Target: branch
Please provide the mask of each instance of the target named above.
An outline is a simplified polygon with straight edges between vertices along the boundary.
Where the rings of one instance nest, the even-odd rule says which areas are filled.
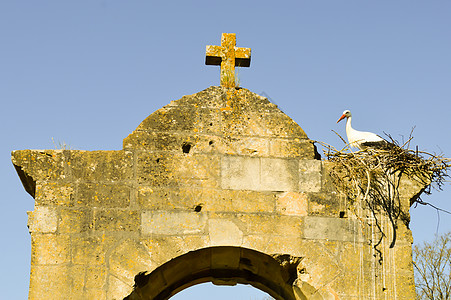
[[[440,208],[428,202],[425,202],[420,199],[418,199],[414,202],[417,204],[426,205],[428,205],[439,211],[441,211],[448,214],[451,214],[451,212]]]

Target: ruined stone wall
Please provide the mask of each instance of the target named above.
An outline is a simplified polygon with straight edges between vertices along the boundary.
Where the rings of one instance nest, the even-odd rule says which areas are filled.
[[[396,247],[389,248],[387,238],[378,246],[383,256],[382,263],[377,259],[374,244],[379,233],[375,228],[375,219],[357,206],[350,207],[345,197],[337,192],[329,177],[330,163],[319,160],[315,148],[299,125],[266,99],[245,89],[211,87],[196,94],[182,97],[151,114],[124,141],[122,151],[22,150],[12,152],[12,160],[27,192],[35,198],[35,208],[29,215],[28,224],[32,239],[32,255],[29,299],[122,299],[131,293],[129,299],[162,299],[193,284],[210,281],[220,284],[250,283],[278,298],[293,299],[414,299],[414,292],[411,253],[411,233],[404,223],[399,223]],[[409,182],[404,184],[403,208],[408,214],[409,200],[422,188]],[[387,236],[393,233],[388,220],[381,214],[379,221]]]

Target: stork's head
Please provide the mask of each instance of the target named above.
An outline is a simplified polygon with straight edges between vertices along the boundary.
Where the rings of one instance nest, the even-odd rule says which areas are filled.
[[[350,110],[345,110],[342,115],[338,120],[337,123],[341,121],[342,119],[351,117],[352,116]]]

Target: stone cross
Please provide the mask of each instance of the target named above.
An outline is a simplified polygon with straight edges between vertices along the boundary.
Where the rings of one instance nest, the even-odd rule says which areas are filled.
[[[221,46],[210,45],[206,46],[206,65],[221,65],[221,86],[228,87],[235,87],[236,84],[235,79],[235,66],[242,67],[249,67],[251,58],[251,48],[246,48],[236,47],[236,33],[222,33]]]

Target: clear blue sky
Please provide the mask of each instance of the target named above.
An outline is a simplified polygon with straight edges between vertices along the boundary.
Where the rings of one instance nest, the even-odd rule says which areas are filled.
[[[50,149],[55,147],[52,141],[65,142],[75,149],[96,150],[122,149],[122,141],[145,117],[171,101],[219,84],[219,67],[204,66],[205,45],[219,45],[222,32],[237,32],[237,46],[253,48],[251,67],[240,69],[241,85],[259,94],[264,93],[303,128],[311,139],[319,140],[340,147],[342,143],[331,130],[344,134],[344,124],[335,124],[344,109],[351,109],[353,113],[353,126],[357,129],[379,133],[388,132],[395,138],[408,137],[412,127],[416,126],[413,143],[422,149],[451,156],[451,1],[242,1],[103,1],[97,0],[57,1],[0,1],[0,81],[1,121],[0,178],[2,194],[0,216],[1,237],[0,274],[1,299],[26,299],[28,290],[30,255],[30,238],[27,228],[27,211],[33,210],[34,201],[24,190],[10,160],[10,151],[17,149]],[[415,243],[431,239],[436,232],[451,231],[451,215],[440,214],[440,223],[435,211],[427,206],[412,209],[412,227]],[[451,211],[451,187],[448,182],[443,191],[422,198]],[[243,294],[241,298],[229,295],[237,289],[227,288],[219,293],[227,299],[264,299],[259,291]],[[199,299],[199,296],[180,295],[180,299]],[[201,287],[199,293],[211,293],[210,289]]]

